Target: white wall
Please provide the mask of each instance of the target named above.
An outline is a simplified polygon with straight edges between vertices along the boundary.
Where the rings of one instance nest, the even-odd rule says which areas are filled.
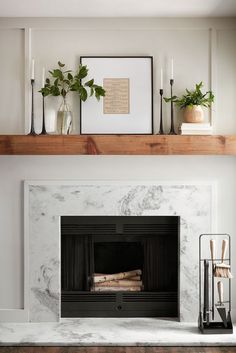
[[[206,88],[212,87],[216,94],[216,103],[213,113],[215,133],[236,134],[236,82],[236,23],[234,19],[217,19],[213,20],[199,19],[134,19],[101,20],[89,19],[0,19],[0,43],[1,47],[0,64],[2,69],[0,91],[0,133],[24,133],[24,119],[28,127],[29,97],[28,80],[24,81],[29,75],[30,43],[33,57],[36,61],[36,70],[37,86],[41,83],[41,69],[44,64],[48,69],[54,67],[58,59],[65,61],[69,67],[75,68],[81,55],[154,55],[154,87],[155,91],[154,102],[155,124],[158,125],[158,97],[159,79],[157,75],[161,66],[165,67],[165,88],[168,95],[169,61],[173,55],[175,62],[175,91],[180,94],[186,87],[190,87],[201,80],[205,82]],[[218,231],[229,232],[233,237],[233,246],[236,246],[236,221],[234,213],[236,194],[236,157],[160,156],[133,157],[125,156],[31,157],[1,156],[0,162],[0,309],[18,309],[23,307],[23,190],[22,181],[26,179],[116,179],[155,180],[218,181]],[[36,94],[36,116],[38,129],[41,122],[41,96]],[[79,120],[78,101],[72,98],[76,120],[76,129],[78,132]],[[53,98],[47,100],[47,108],[56,111],[58,103]],[[165,111],[166,126],[169,126],[169,107]],[[233,293],[236,298],[236,284],[233,283]],[[233,268],[236,275],[236,260],[233,261]],[[33,28],[30,41],[29,27]],[[236,311],[236,299],[232,305]],[[24,56],[26,68],[24,75]]]

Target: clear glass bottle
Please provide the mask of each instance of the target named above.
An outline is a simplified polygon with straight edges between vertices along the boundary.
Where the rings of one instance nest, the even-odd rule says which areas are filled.
[[[73,117],[72,112],[69,105],[68,104],[65,97],[63,100],[57,113],[57,133],[59,134],[66,135],[71,133],[73,126]]]

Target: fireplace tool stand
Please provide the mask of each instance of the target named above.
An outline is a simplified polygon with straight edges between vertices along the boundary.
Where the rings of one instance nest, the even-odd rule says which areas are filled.
[[[198,326],[202,334],[228,334],[233,333],[233,328],[231,318],[231,280],[230,276],[224,278],[216,276],[216,268],[218,264],[219,268],[223,263],[226,265],[231,266],[231,245],[230,236],[227,234],[201,234],[199,238],[199,313]],[[218,238],[222,239],[222,255],[221,259],[215,256],[215,238],[218,244]],[[227,299],[223,299],[223,287],[224,285]],[[219,300],[215,299],[216,295],[215,287],[217,288]],[[224,258],[226,251],[229,255]],[[229,266],[229,273],[231,269]],[[228,252],[227,250],[227,244],[228,246]]]

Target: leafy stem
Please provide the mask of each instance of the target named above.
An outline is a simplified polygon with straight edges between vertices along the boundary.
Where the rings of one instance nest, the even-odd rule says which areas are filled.
[[[81,101],[86,101],[89,96],[95,95],[96,99],[99,100],[101,96],[105,96],[105,91],[102,86],[100,86],[94,83],[94,78],[84,83],[81,82],[82,79],[86,78],[88,74],[88,70],[87,66],[79,65],[78,70],[73,74],[71,70],[64,70],[65,65],[58,60],[58,68],[50,71],[49,70],[50,78],[46,78],[45,85],[39,92],[45,97],[48,96],[62,96],[64,101],[69,92],[76,92],[79,94]]]

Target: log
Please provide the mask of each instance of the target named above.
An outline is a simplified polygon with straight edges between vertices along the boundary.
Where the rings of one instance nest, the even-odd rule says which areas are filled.
[[[90,290],[93,292],[100,292],[117,291],[115,292],[120,291],[141,291],[141,287],[121,287],[123,286],[115,287],[108,287],[103,286],[99,287],[95,287]]]
[[[95,287],[121,287],[119,286],[126,287],[141,287],[143,283],[141,282],[143,281],[137,281],[122,279],[124,280],[116,280],[103,282],[97,283],[96,282]]]
[[[127,278],[131,281],[140,281],[141,280],[141,276],[135,276],[133,277],[132,277]]]
[[[140,281],[141,280],[141,276],[140,275],[136,275],[136,276],[127,277],[127,279],[136,281]],[[99,273],[95,273],[94,272],[93,277],[103,276],[107,276],[109,274]]]
[[[129,272],[124,272],[113,274],[109,274],[94,276],[94,283],[99,283],[114,280],[118,280],[127,278],[142,274],[142,272],[139,268],[138,270],[128,271]]]

